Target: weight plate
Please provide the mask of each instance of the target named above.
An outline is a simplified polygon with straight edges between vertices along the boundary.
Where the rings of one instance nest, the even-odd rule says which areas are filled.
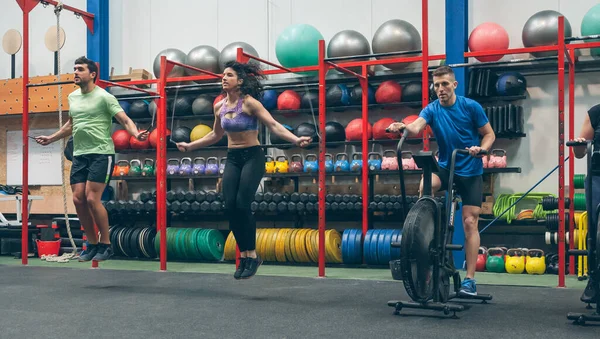
[[[224,259],[227,260],[235,260],[236,247],[237,245],[235,239],[233,235],[233,232],[229,232],[226,242],[225,248]]]
[[[223,256],[225,240],[221,232],[215,229],[211,229],[207,234],[207,247],[209,251],[210,255],[209,260],[222,260]]]
[[[380,251],[380,264],[384,265],[384,264],[388,263],[391,259],[391,242],[394,231],[394,230],[389,229],[391,230],[386,230],[382,246],[382,248]]]
[[[302,229],[299,233],[296,238],[296,242],[297,252],[300,257],[301,261],[301,262],[306,263],[310,262],[310,259],[307,252],[306,243],[306,234],[308,233],[308,229]]]
[[[145,250],[144,245],[144,241],[143,241],[146,231],[147,233],[147,228],[142,228],[139,233],[137,239],[138,244],[140,253],[142,258],[147,258],[148,256]]]
[[[387,236],[390,230],[385,229],[380,231],[378,238],[377,247],[377,264],[381,265],[385,262],[386,263],[390,261],[385,261],[385,252],[387,247],[389,247],[389,241],[386,245],[386,242]]]
[[[375,265],[378,263],[378,255],[377,251],[378,247],[377,248],[379,236],[382,230],[373,230],[371,237],[369,251],[369,255],[370,261],[366,264]]]
[[[366,234],[365,234],[363,250],[364,257],[364,261],[368,264],[372,261],[371,256],[371,250],[370,252],[372,236],[375,230],[367,230]]]
[[[351,231],[350,229],[345,229],[342,234],[341,245],[341,251],[342,259],[343,263],[350,263],[349,250],[349,235]]]
[[[315,241],[315,237],[318,237],[318,231],[317,231],[310,229],[307,232],[306,239],[306,243],[307,253],[311,262],[318,262],[319,251],[318,248],[318,241]]]
[[[185,259],[184,246],[184,240],[186,229],[180,228],[178,228],[175,237],[175,254],[176,258],[181,259]]]
[[[269,260],[274,262],[277,261],[276,252],[276,242],[278,234],[279,229],[271,229],[270,235],[268,239],[269,239],[268,246],[268,252]]]
[[[330,258],[331,262],[336,263],[342,263],[341,244],[341,237],[338,231],[334,230],[329,230],[326,234],[326,249],[327,249],[326,253],[329,253]]]
[[[291,253],[290,240],[291,236],[294,231],[294,229],[288,229],[288,230],[286,233],[284,240],[284,248],[286,260],[286,262],[293,262],[293,258]]]
[[[154,242],[154,246],[153,246],[155,253],[159,254],[160,252],[160,237],[161,233],[159,232],[157,232],[155,236]],[[159,256],[158,254],[157,257]]]
[[[263,257],[265,261],[266,257],[265,251],[263,246],[264,244],[264,239],[266,235],[266,230],[264,229],[258,229],[257,232],[257,241],[255,246],[256,248],[257,254],[261,256],[262,259]]]
[[[129,243],[130,249],[132,256],[138,258],[142,257],[139,250],[139,245],[138,240],[139,234],[142,230],[138,228],[137,229],[133,229],[129,237]]]
[[[277,234],[276,243],[276,258],[278,262],[286,262],[285,249],[285,240],[287,235],[288,229],[280,229]]]
[[[401,252],[399,247],[391,247],[391,256],[390,260],[396,260],[400,259]],[[402,230],[394,230],[391,243],[397,243],[401,242],[402,232]]]
[[[319,240],[320,234],[318,230],[311,230],[311,237],[313,252],[313,258],[315,263],[318,263],[319,257]],[[326,242],[325,244],[325,252],[326,262],[328,262],[327,255]],[[325,240],[326,238],[327,230],[326,232],[325,230]]]
[[[208,260],[210,257],[210,253],[208,247],[208,229],[201,229],[201,230],[197,235],[197,248],[200,254],[201,254],[202,260]]]
[[[119,242],[120,246],[122,251],[126,257],[131,257],[127,243],[128,243],[127,238],[127,237],[131,230],[130,228],[126,228],[120,233]]]
[[[295,243],[296,235],[298,234],[299,230],[300,229],[294,229],[291,234],[289,240],[291,257],[290,261],[295,262],[299,262],[299,258],[297,253]]]
[[[149,258],[158,258],[158,253],[155,248],[156,238],[158,232],[157,231],[155,227],[151,227],[146,238],[146,248],[149,254]]]
[[[197,238],[196,240],[198,230],[199,229],[196,228],[192,229],[186,229],[184,239],[184,254],[187,259],[198,259],[197,248],[196,244],[197,240]]]
[[[363,258],[365,255],[363,243],[366,241],[366,236],[364,237],[361,229],[355,229],[353,233],[352,232],[350,236],[351,248],[351,257],[353,258],[352,262],[355,264],[359,264],[363,263]]]

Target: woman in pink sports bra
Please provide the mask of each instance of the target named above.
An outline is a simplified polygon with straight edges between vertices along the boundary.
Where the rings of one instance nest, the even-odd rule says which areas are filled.
[[[258,139],[258,121],[262,123],[274,134],[300,147],[305,147],[313,141],[310,137],[297,137],[275,120],[256,98],[260,98],[262,86],[259,81],[263,76],[259,65],[230,62],[225,65],[222,81],[222,87],[225,98],[214,106],[215,121],[212,131],[202,138],[190,143],[177,143],[178,150],[185,152],[212,145],[220,141],[224,133],[227,133],[228,141],[227,159],[223,176],[223,194],[230,228],[233,233],[240,251],[240,264],[234,274],[234,279],[247,279],[254,276],[262,261],[255,251],[256,223],[250,207],[265,171],[265,155]]]

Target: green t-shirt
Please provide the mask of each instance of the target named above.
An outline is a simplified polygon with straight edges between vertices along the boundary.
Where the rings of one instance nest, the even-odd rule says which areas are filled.
[[[114,144],[111,135],[112,118],[118,113],[123,111],[117,99],[101,87],[97,86],[90,93],[82,94],[81,89],[77,89],[68,96],[69,108],[69,115],[72,119],[73,129],[73,155],[77,156],[85,154],[115,154]]]

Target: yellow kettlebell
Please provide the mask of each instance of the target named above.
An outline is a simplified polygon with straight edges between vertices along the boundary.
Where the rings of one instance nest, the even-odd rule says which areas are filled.
[[[527,251],[527,255],[526,270],[528,274],[544,274],[546,270],[546,266],[545,257],[543,250],[537,249],[532,249]]]
[[[266,159],[265,168],[266,173],[270,173],[271,174],[275,172],[275,162],[272,156],[266,155]]]
[[[278,173],[288,173],[289,171],[289,163],[287,158],[285,155],[281,155],[276,158],[275,167],[275,172]]]
[[[506,254],[507,257],[505,263],[505,269],[507,273],[512,274],[522,274],[525,269],[525,258],[524,254],[522,250],[517,248],[512,248],[507,251]]]

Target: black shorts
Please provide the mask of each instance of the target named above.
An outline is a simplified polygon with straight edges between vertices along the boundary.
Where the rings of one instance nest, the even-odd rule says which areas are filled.
[[[73,185],[79,183],[83,183],[87,181],[107,184],[110,181],[114,165],[115,155],[113,154],[86,154],[73,157],[70,179],[70,184]]]
[[[454,182],[457,193],[461,198],[463,206],[465,205],[481,207],[482,203],[483,187],[483,180],[481,175],[470,177],[464,177],[454,174]],[[449,177],[449,170],[441,167],[439,167],[440,171],[435,174],[441,179],[441,186],[439,191],[443,191],[448,189]]]

